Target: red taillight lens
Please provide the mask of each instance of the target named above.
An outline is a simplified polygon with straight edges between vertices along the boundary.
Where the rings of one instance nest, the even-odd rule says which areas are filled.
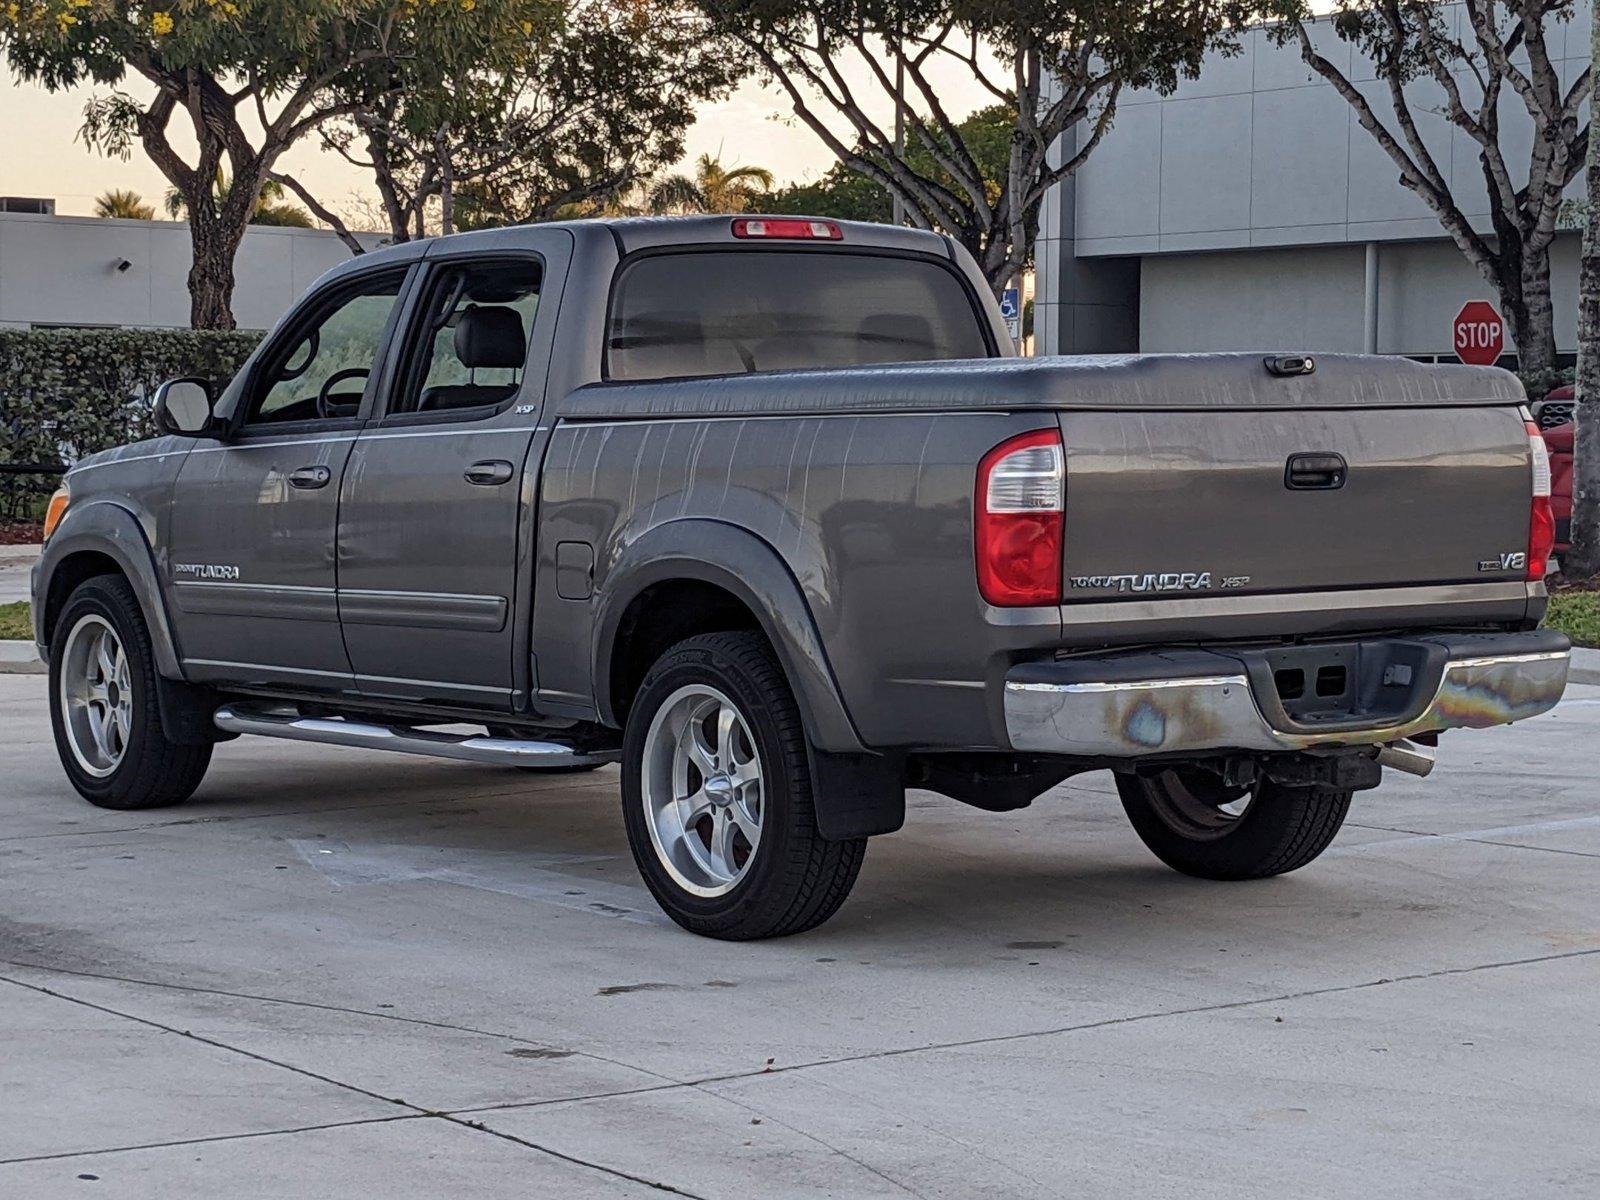
[[[1552,480],[1548,449],[1538,426],[1530,420],[1526,424],[1529,440],[1532,465],[1531,507],[1527,577],[1531,581],[1543,580],[1546,575],[1548,561],[1554,551],[1556,533],[1554,516],[1551,502]]]
[[[752,218],[737,218],[732,223],[732,234],[738,238],[759,238],[815,240],[844,240],[841,228],[833,222],[796,219]]]
[[[1063,572],[1065,467],[1060,432],[1046,429],[1021,435],[995,446],[981,461],[977,476],[975,533],[977,578],[980,594],[991,605],[1012,607],[1060,604]]]

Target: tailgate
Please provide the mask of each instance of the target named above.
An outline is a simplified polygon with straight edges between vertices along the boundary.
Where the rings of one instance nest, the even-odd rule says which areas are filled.
[[[1150,599],[1154,594],[1263,593],[1420,584],[1505,581],[1526,576],[1531,482],[1528,435],[1517,406],[1257,410],[1064,412],[1060,418],[1067,464],[1065,547],[1065,602]]]

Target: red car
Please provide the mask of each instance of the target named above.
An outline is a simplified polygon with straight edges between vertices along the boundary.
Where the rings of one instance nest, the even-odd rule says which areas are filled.
[[[1546,441],[1551,461],[1552,479],[1552,508],[1556,523],[1556,551],[1558,555],[1570,549],[1570,527],[1572,508],[1575,391],[1571,384],[1550,391],[1542,402],[1533,406],[1536,420]]]

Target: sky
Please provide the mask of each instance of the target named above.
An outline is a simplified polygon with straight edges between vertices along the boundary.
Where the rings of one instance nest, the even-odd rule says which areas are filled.
[[[78,137],[84,104],[98,89],[88,87],[57,93],[0,74],[0,116],[8,133],[7,145],[0,152],[0,195],[54,197],[59,214],[91,214],[95,197],[110,189],[132,189],[158,208],[168,184],[137,147],[128,160],[108,158],[86,147]],[[686,140],[686,164],[702,153],[720,154],[724,162],[765,166],[782,182],[814,180],[832,165],[833,156],[810,130],[795,120],[783,94],[749,81],[723,101],[703,106]],[[343,213],[351,200],[362,193],[376,196],[368,174],[319,149],[313,136],[280,159],[280,169],[295,176],[335,212]],[[939,79],[945,103],[961,114],[986,104],[987,93],[952,70]],[[128,90],[136,96],[142,91],[130,85]]]

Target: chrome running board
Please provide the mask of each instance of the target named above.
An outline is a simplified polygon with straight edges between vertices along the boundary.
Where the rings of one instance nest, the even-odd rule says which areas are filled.
[[[341,717],[313,717],[301,715],[291,708],[260,709],[230,704],[217,710],[213,722],[223,731],[332,745],[382,750],[485,764],[538,768],[563,768],[606,764],[620,760],[619,750],[580,749],[557,742],[445,733],[407,727],[360,722]]]

